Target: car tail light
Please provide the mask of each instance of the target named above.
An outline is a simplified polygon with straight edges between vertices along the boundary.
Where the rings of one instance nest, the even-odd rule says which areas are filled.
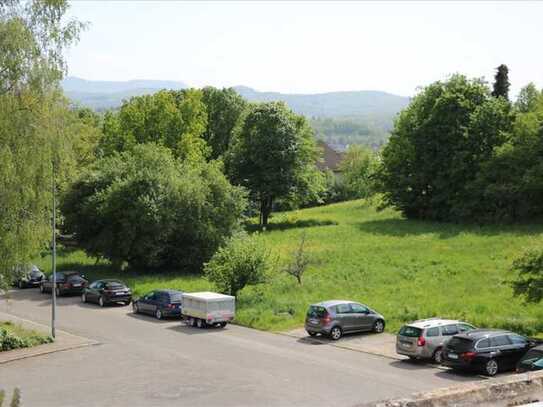
[[[174,309],[175,308],[175,304],[169,304],[168,303],[167,308]]]
[[[426,341],[424,337],[422,336],[420,336],[417,341],[417,346],[424,346],[426,343]]]
[[[466,361],[470,361],[474,359],[476,355],[476,352],[465,352],[461,354],[461,357]]]
[[[324,315],[321,321],[325,324],[327,324],[331,322],[332,320],[331,316],[328,313]]]
[[[70,288],[72,286],[68,283],[66,283],[62,285],[64,286],[62,287],[66,288]]]

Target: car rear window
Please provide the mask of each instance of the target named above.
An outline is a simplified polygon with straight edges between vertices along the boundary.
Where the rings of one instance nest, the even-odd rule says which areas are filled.
[[[440,335],[440,332],[439,327],[433,327],[435,328],[430,328],[426,330],[426,332],[425,336],[428,337],[435,337]]]
[[[457,351],[458,352],[464,352],[472,350],[473,346],[473,340],[469,339],[470,338],[465,338],[454,336],[449,340],[448,345],[448,347]]]
[[[420,337],[422,332],[422,329],[406,325],[400,329],[399,335],[405,336],[408,337]]]
[[[67,277],[67,281],[72,282],[70,283],[78,282],[82,282],[84,279],[78,275],[72,275]]]
[[[169,293],[169,295],[171,303],[181,303],[182,301],[182,293],[180,292],[178,293]]]
[[[124,288],[125,286],[123,283],[115,281],[111,282],[107,282],[106,284],[106,287],[109,289],[115,289]]]
[[[322,318],[326,315],[327,311],[325,307],[319,306],[315,306],[313,305],[309,307],[307,314],[307,316],[315,318]]]

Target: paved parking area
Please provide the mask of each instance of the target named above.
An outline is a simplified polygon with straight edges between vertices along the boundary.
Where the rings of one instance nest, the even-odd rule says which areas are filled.
[[[118,306],[103,308],[90,304],[82,304],[78,297],[60,297],[58,303],[58,325],[61,330],[96,341],[97,345],[0,364],[0,385],[10,393],[16,385],[21,388],[24,405],[31,406],[154,406],[346,406],[470,382],[485,380],[477,376],[453,374],[428,365],[406,362],[363,352],[354,352],[346,347],[328,346],[323,341],[311,341],[229,325],[224,329],[199,329],[185,326],[177,320],[159,321],[150,317],[132,314],[130,307]],[[47,324],[50,319],[50,296],[31,290],[13,290],[0,298],[0,312]],[[366,338],[345,338],[345,344]]]
[[[326,344],[340,348],[371,354],[384,357],[395,360],[408,360],[409,358],[397,354],[395,350],[396,337],[394,335],[387,333],[376,334],[372,333],[345,334],[339,341],[333,341],[323,336],[309,337],[304,328],[297,329],[285,332],[282,334],[296,338],[302,341]]]

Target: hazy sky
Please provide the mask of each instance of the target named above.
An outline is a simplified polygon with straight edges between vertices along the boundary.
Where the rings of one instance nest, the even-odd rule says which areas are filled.
[[[70,51],[68,57],[70,75],[97,80],[157,79],[182,80],[193,86],[213,85],[222,86],[246,85],[261,90],[312,93],[343,90],[381,90],[403,95],[412,95],[417,88],[456,72],[492,80],[494,68],[503,62],[509,66],[513,94],[530,81],[543,88],[543,54],[541,44],[543,37],[543,2],[514,1],[510,2],[432,2],[428,1],[410,2],[340,2],[284,1],[274,2],[240,1],[236,2],[130,1],[80,1],[72,1],[71,15],[90,23],[88,30],[83,33],[79,44]]]

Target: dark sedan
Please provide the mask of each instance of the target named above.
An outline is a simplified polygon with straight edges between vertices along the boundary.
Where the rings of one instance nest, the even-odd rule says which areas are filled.
[[[443,352],[443,365],[450,367],[454,369],[476,371],[481,372],[489,376],[494,376],[500,371],[514,370],[519,361],[535,343],[527,338],[509,331],[477,329],[453,336],[447,343]]]
[[[133,304],[133,309],[134,313],[143,313],[153,315],[158,319],[161,319],[165,317],[181,317],[182,301],[182,292],[173,290],[155,290],[134,301]]]
[[[132,300],[132,294],[130,288],[120,281],[109,279],[104,280],[98,280],[93,282],[83,292],[81,298],[82,302],[94,302],[103,307],[108,304],[118,303],[122,303],[128,306]]]
[[[56,286],[55,290],[57,296],[68,294],[81,294],[88,285],[88,281],[79,272],[73,271],[56,272]],[[52,292],[54,284],[53,283],[53,275],[51,274],[45,279],[43,279],[40,285],[40,291],[43,293]]]
[[[522,358],[517,365],[517,372],[521,373],[529,371],[543,370],[543,345],[538,345],[527,352]]]
[[[37,266],[33,265],[25,270],[18,270],[18,276],[14,284],[16,286],[21,289],[31,287],[36,287],[40,286],[41,282],[45,277],[44,273],[37,267]]]

